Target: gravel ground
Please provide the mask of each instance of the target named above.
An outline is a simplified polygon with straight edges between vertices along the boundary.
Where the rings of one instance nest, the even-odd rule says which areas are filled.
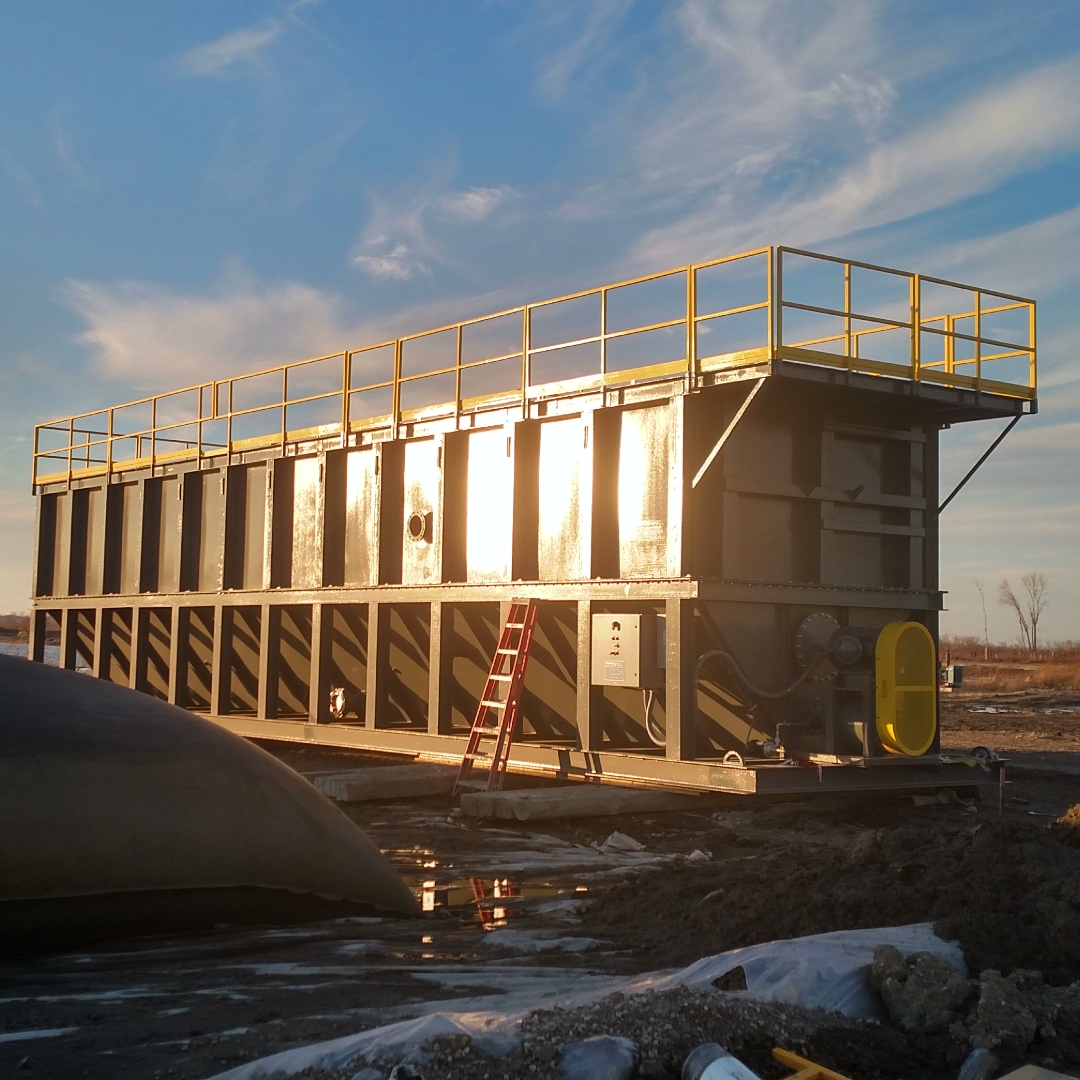
[[[755,1002],[741,998],[738,993],[679,989],[628,996],[616,993],[590,1006],[571,1010],[557,1008],[533,1012],[523,1020],[520,1045],[503,1058],[487,1056],[465,1036],[436,1039],[409,1063],[424,1080],[554,1080],[559,1077],[566,1046],[597,1035],[624,1037],[635,1043],[637,1062],[634,1077],[677,1079],[687,1054],[703,1042],[719,1042],[765,1080],[775,1080],[790,1073],[771,1057],[776,1045],[857,1080],[953,1080],[972,1046],[969,1038],[950,1030],[909,1036],[890,1024],[788,1005]],[[1068,1015],[1057,1018],[1058,1028],[1045,1030],[1031,1044],[998,1046],[994,1049],[1002,1071],[1034,1059],[1050,1069],[1075,1069],[1080,1062],[1080,1017],[1075,1014],[1080,991],[1080,984],[1068,990]],[[392,1066],[387,1062],[369,1063],[357,1059],[338,1070],[309,1069],[297,1075],[314,1080],[384,1080]]]

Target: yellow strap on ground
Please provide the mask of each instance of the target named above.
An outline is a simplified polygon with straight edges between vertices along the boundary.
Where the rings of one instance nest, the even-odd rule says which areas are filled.
[[[989,772],[989,766],[986,760],[969,755],[959,754],[951,752],[941,756],[947,756],[950,760],[959,762],[971,767],[979,766],[985,772]]]
[[[772,1052],[774,1059],[795,1071],[785,1080],[850,1080],[848,1078],[789,1051],[776,1047]]]

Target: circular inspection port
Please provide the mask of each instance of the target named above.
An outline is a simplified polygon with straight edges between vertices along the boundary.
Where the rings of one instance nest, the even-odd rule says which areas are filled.
[[[430,535],[432,519],[432,515],[414,511],[409,517],[406,524],[407,535],[410,540],[417,543],[426,541],[430,542]]]

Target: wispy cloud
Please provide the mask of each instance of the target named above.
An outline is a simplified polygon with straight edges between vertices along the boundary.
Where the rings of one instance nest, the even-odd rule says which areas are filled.
[[[425,191],[390,202],[373,195],[371,200],[372,212],[354,251],[353,262],[361,270],[378,280],[408,281],[417,274],[430,275],[432,261],[441,261],[441,256],[434,242],[429,238],[424,218],[437,197],[432,191]]]
[[[92,179],[78,148],[78,135],[72,115],[72,108],[70,102],[64,102],[53,108],[48,125],[51,139],[53,156],[56,165],[65,179],[79,188],[85,189],[92,186]]]
[[[513,190],[508,184],[497,187],[472,187],[462,191],[451,192],[440,197],[438,203],[448,217],[471,223],[479,222],[487,219],[513,194]]]
[[[261,26],[244,28],[229,34],[217,40],[194,47],[175,59],[174,70],[179,74],[201,76],[220,76],[239,63],[251,63],[259,57],[265,48],[278,38],[283,29],[283,24],[276,20]]]
[[[372,196],[372,213],[353,251],[353,264],[377,280],[406,281],[418,275],[431,275],[434,265],[447,265],[453,261],[446,253],[446,247],[432,234],[441,225],[476,225],[492,218],[516,193],[509,185],[445,191],[445,181],[438,177],[419,192],[400,194],[393,200]]]
[[[69,280],[61,299],[82,318],[85,327],[76,340],[89,349],[92,362],[101,374],[147,392],[162,392],[204,379],[234,376],[266,367],[371,344],[509,307],[526,299],[514,287],[467,297],[448,296],[373,318],[356,318],[340,295],[297,282],[262,285],[241,269],[234,268],[215,291],[200,295],[186,295],[155,284],[131,281],[107,284]]]
[[[195,46],[181,54],[172,63],[173,72],[183,75],[219,77],[241,66],[258,63],[264,52],[285,30],[289,18],[302,8],[310,6],[319,0],[293,0],[280,15],[232,32],[212,41]]]
[[[866,152],[887,125],[897,90],[883,73],[876,5],[855,0],[688,0],[675,12],[669,47],[651,61],[644,92],[633,96],[617,115],[599,117],[596,136],[610,139],[618,173],[575,194],[561,210],[571,219],[605,216],[632,209],[688,221],[699,217],[743,221],[759,211],[763,197],[792,187],[805,193],[808,178]]]
[[[35,178],[26,166],[16,159],[8,155],[4,155],[1,159],[4,171],[20,190],[26,202],[35,209],[44,208],[45,202],[39,186]]]
[[[412,253],[408,246],[399,242],[386,249],[384,240],[379,238],[367,242],[369,246],[375,249],[383,248],[383,254],[358,253],[354,257],[354,264],[372,277],[383,280],[404,281],[409,280],[418,273],[426,275],[431,275],[431,268]]]
[[[691,0],[678,13],[687,48],[687,68],[675,85],[675,99],[645,134],[637,150],[648,177],[654,181],[678,182],[691,188],[730,172],[743,181],[758,179],[811,143],[824,124],[834,125],[833,138],[861,143],[886,119],[896,91],[882,75],[873,6],[860,0],[827,0],[813,4],[788,0],[727,0],[717,5]],[[820,143],[810,151],[816,157],[824,150]]]
[[[540,86],[547,95],[555,99],[562,98],[571,80],[584,68],[595,68],[599,64],[612,35],[632,7],[633,0],[594,0],[588,4],[559,6],[549,20],[568,37],[546,58],[539,75]]]
[[[1040,297],[1074,287],[1080,282],[1080,204],[1071,209],[1039,219],[1019,227],[946,245],[929,251],[920,258],[925,266],[946,277],[979,283],[993,282],[995,287],[1008,292]]]
[[[792,243],[807,243],[893,222],[944,207],[993,188],[1011,177],[1036,168],[1055,155],[1080,149],[1080,111],[1061,107],[1061,102],[1080,98],[1080,62],[1074,57],[1032,70],[1002,86],[977,93],[938,116],[874,147],[831,179],[823,169],[824,181],[812,192],[800,184],[790,184],[778,198],[749,194],[737,208],[729,191],[718,191],[701,207],[674,224],[650,232],[639,244],[639,252],[650,259],[670,258],[675,251],[698,250],[723,250],[755,243],[766,237]]]
[[[63,298],[84,320],[87,326],[77,339],[89,348],[99,369],[108,377],[129,380],[142,388],[155,391],[212,377],[221,377],[348,347],[356,341],[356,328],[347,321],[340,298],[296,281],[263,287],[237,271],[214,294],[188,297],[159,286],[130,281],[111,285],[70,280]]]

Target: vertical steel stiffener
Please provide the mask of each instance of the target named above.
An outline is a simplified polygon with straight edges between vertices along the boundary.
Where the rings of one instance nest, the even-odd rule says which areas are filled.
[[[243,734],[362,747],[459,762],[510,601],[527,593],[539,604],[511,770],[745,792],[956,783],[950,764],[929,759],[881,718],[877,649],[883,627],[916,622],[934,642],[942,599],[938,581],[938,434],[954,422],[1017,418],[1035,409],[1034,302],[900,271],[785,249],[766,249],[553,300],[380,345],[202,386],[38,427],[33,477],[39,504],[31,658],[44,660],[47,630],[57,628],[61,662],[194,709]],[[662,634],[663,654],[637,685],[592,677],[595,617],[621,615]],[[820,780],[766,755],[775,742],[824,764]],[[799,639],[832,628],[810,654]]]

